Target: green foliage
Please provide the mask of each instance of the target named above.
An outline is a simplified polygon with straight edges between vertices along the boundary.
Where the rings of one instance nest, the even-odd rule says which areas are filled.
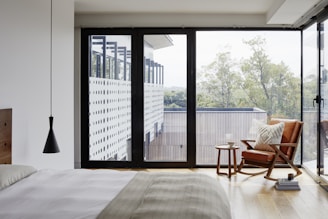
[[[313,94],[319,93],[317,91],[317,80],[318,80],[315,74],[317,72],[313,72],[315,73],[306,76],[303,80],[303,89],[304,87],[303,94],[303,108],[313,108]]]
[[[164,91],[164,106],[167,108],[177,108],[186,107],[186,92],[183,90],[171,90],[167,91]]]
[[[300,103],[301,99],[300,90],[300,78],[295,76],[289,69],[287,65],[283,62],[277,64],[272,62],[266,53],[265,48],[266,40],[258,36],[248,41],[243,42],[252,50],[252,55],[247,59],[242,60],[238,63],[230,58],[230,52],[219,52],[212,63],[202,68],[199,78],[197,80],[197,107],[256,107],[267,111],[268,116],[274,116],[296,118],[300,118]]]
[[[236,100],[234,91],[240,79],[239,75],[235,69],[236,64],[232,61],[230,56],[230,52],[225,52],[221,53],[218,53],[215,60],[210,64],[203,68],[198,79],[198,86],[199,92],[198,91],[197,101],[198,107],[220,107],[225,108],[232,107],[236,107]]]
[[[241,86],[247,95],[250,103],[259,108],[266,110],[269,116],[273,115],[274,116],[296,118],[300,118],[300,78],[295,76],[290,72],[288,67],[282,62],[278,64],[272,63],[266,54],[264,49],[265,41],[257,36],[256,38],[245,42],[251,49],[253,52],[252,56],[241,64],[241,69],[244,79]]]

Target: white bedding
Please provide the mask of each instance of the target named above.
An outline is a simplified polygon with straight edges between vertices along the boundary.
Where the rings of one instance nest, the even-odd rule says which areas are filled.
[[[75,169],[73,170],[40,170],[8,187],[0,191],[0,219],[38,219],[42,218],[47,219],[55,218],[53,219],[95,218],[103,209],[122,189],[137,173],[133,171],[97,170]]]

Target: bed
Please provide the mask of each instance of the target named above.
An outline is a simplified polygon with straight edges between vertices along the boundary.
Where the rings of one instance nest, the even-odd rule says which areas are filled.
[[[51,218],[70,219],[74,218],[93,219],[111,218],[118,219],[128,218],[133,219],[144,219],[153,218],[157,219],[176,218],[198,219],[217,218],[227,219],[231,218],[229,201],[223,188],[218,181],[204,174],[198,173],[158,173],[138,171],[125,171],[98,169],[94,170],[83,169],[65,170],[37,170],[31,166],[21,165],[10,165],[0,164],[0,219],[6,219],[27,218],[25,219]]]

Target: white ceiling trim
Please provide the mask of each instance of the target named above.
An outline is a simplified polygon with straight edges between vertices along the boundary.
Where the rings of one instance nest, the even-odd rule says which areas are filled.
[[[75,11],[77,14],[88,13],[198,13],[235,14],[265,14],[275,0],[75,0]]]
[[[328,0],[229,0],[148,0],[75,0],[76,26],[87,26],[91,25],[110,27],[116,27],[118,26],[125,27],[129,26],[134,27],[193,27],[209,27],[213,26],[228,27],[298,27],[300,20],[305,19],[305,15],[309,16],[313,16],[311,12],[320,10],[327,5]],[[107,20],[95,20],[95,17],[102,17]],[[91,22],[85,19],[94,19]],[[113,19],[122,19],[120,20],[111,20]]]
[[[274,13],[270,16],[269,13],[267,14],[269,15],[267,21],[268,24],[293,24],[299,19],[308,11],[316,5],[321,0],[279,0],[280,6],[276,5],[277,8]]]

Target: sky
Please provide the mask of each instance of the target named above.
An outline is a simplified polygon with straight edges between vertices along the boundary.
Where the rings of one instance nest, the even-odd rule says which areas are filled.
[[[269,57],[272,62],[278,64],[282,61],[289,66],[291,71],[298,76],[300,75],[301,46],[300,31],[198,31],[196,35],[196,66],[197,72],[203,66],[210,64],[214,59],[217,53],[229,51],[231,52],[231,58],[237,60],[248,58],[251,54],[249,47],[243,43],[243,40],[250,40],[259,35],[266,39],[266,50]],[[163,64],[165,66],[164,81],[166,87],[177,86],[182,87],[186,87],[186,35],[169,35],[173,40],[173,46],[157,50],[154,53],[154,60],[159,63]]]

